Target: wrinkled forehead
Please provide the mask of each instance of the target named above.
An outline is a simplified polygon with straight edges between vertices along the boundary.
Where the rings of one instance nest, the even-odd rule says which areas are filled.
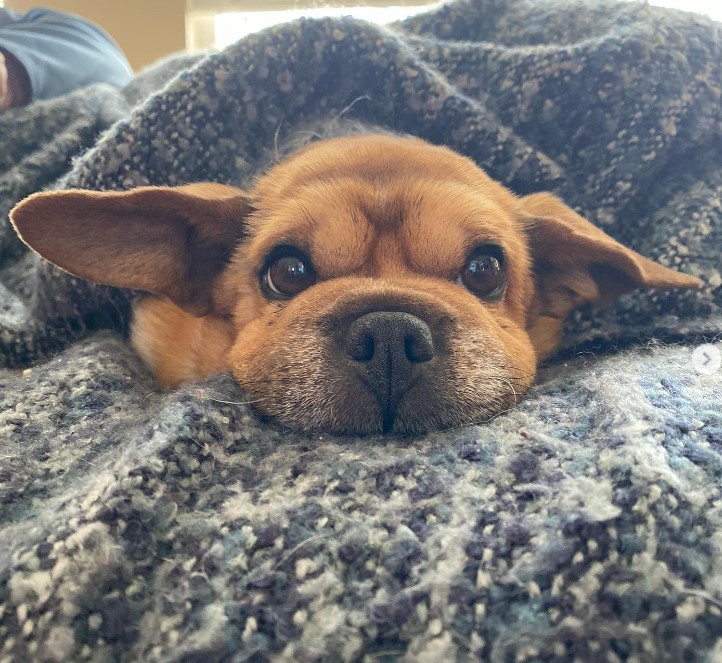
[[[250,224],[251,235],[250,258],[258,262],[278,244],[294,245],[311,257],[321,275],[328,278],[352,274],[374,275],[401,271],[445,276],[458,269],[473,248],[481,244],[495,244],[508,251],[519,251],[520,234],[516,226],[514,196],[487,176],[470,161],[444,148],[435,147],[418,140],[389,137],[356,137],[321,142],[305,149],[269,173],[257,186],[255,204],[259,211]]]

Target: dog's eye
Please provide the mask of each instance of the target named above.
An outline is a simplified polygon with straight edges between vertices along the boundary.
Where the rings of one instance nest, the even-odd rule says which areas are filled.
[[[262,274],[262,285],[269,295],[282,298],[289,298],[294,296],[313,285],[316,281],[316,276],[310,260],[297,249],[290,247],[281,247],[272,253]]]
[[[481,247],[471,255],[458,279],[460,284],[474,294],[481,297],[492,297],[498,295],[501,291],[504,283],[503,262],[503,253],[496,247]]]

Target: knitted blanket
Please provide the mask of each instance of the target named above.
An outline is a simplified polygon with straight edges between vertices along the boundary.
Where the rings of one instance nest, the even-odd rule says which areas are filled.
[[[701,291],[632,294],[605,311],[580,311],[568,326],[564,348],[522,403],[488,423],[411,439],[310,437],[260,421],[227,375],[170,392],[161,390],[125,341],[128,294],[79,282],[24,251],[0,218],[0,484],[0,661],[326,662],[671,662],[722,661],[722,372],[714,366],[722,325],[722,26],[696,16],[611,0],[460,0],[388,29],[349,19],[294,22],[245,38],[221,53],[165,61],[120,92],[101,86],[0,115],[0,215],[30,192],[47,186],[115,189],[206,180],[246,184],[277,157],[316,137],[372,125],[442,143],[468,156],[517,193],[551,189],[616,238],[649,257],[704,279]],[[692,356],[702,340],[713,346]]]

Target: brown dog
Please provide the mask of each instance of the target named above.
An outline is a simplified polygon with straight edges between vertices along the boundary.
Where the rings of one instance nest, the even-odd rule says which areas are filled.
[[[701,281],[666,268],[622,246],[548,193],[515,196],[462,156],[416,139],[366,134],[322,141],[299,151],[264,175],[250,194],[222,184],[193,184],[175,188],[151,187],[125,192],[60,191],[36,194],[15,207],[11,218],[20,237],[44,258],[75,275],[96,282],[155,293],[140,300],[134,310],[131,341],[164,385],[175,385],[229,369],[262,413],[296,428],[347,433],[415,433],[483,420],[514,404],[534,379],[537,363],[554,352],[565,317],[583,302],[605,303],[636,287],[698,287]]]

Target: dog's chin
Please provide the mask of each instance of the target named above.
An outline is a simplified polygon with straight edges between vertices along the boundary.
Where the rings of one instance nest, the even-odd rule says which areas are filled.
[[[448,430],[467,425],[483,423],[511,407],[518,401],[516,395],[509,392],[490,395],[484,400],[472,405],[463,406],[458,402],[445,399],[436,399],[425,389],[419,389],[406,395],[395,412],[390,413],[371,397],[335,398],[324,404],[310,404],[298,402],[278,402],[269,408],[256,399],[253,405],[264,417],[285,427],[311,433],[327,433],[344,436],[362,436],[383,435],[416,436],[431,432]]]

